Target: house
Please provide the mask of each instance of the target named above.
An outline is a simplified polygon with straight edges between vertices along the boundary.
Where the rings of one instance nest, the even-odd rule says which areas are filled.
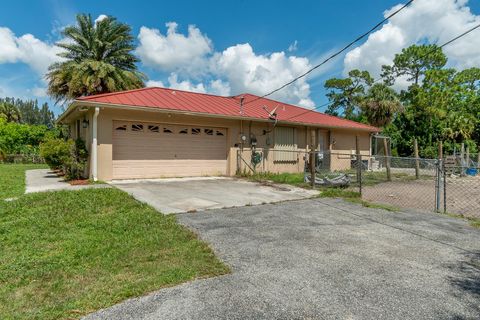
[[[250,94],[227,97],[156,87],[139,89],[77,98],[60,117],[58,122],[69,125],[72,138],[81,138],[85,140],[89,150],[89,176],[101,180],[172,177],[215,175],[234,175],[250,161],[252,151],[261,152],[260,163],[261,170],[275,172],[300,172],[304,170],[304,152],[308,150],[313,138],[317,150],[351,154],[356,149],[355,144],[357,135],[362,154],[369,155],[371,146],[371,134],[378,132],[377,128]],[[350,168],[350,157],[330,159],[331,170]]]

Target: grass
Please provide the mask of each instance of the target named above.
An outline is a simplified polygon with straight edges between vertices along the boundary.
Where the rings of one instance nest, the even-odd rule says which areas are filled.
[[[365,207],[385,210],[393,212],[399,211],[400,209],[396,207],[390,205],[377,203],[373,203],[368,201],[362,200],[359,192],[347,189],[335,188],[324,188],[320,193],[319,197],[328,198],[341,198],[345,200],[350,202],[359,204]]]
[[[46,165],[40,164],[0,164],[0,200],[21,196],[25,191],[25,170],[48,168]]]
[[[380,183],[388,182],[387,179],[386,172],[372,171],[362,171],[362,186],[373,186]],[[391,181],[393,182],[412,181],[416,180],[415,175],[403,172],[391,172]],[[350,170],[343,173],[351,174],[352,178],[352,184],[357,186],[356,177],[356,173],[354,170]],[[420,175],[419,178],[421,180],[431,180],[435,177],[426,175]]]
[[[350,189],[337,188],[331,187],[333,188],[320,188],[321,192],[319,197],[340,198],[350,202],[360,204],[365,207],[372,208],[381,209],[394,212],[401,210],[398,208],[390,205],[370,202],[361,199],[360,193]],[[304,182],[304,173],[257,173],[252,175],[245,175],[246,178],[252,181],[261,182],[270,181],[276,183],[288,184],[299,187],[305,187],[310,188],[309,184]],[[364,176],[368,184],[372,185],[380,182],[381,173],[371,172]],[[398,173],[392,176],[392,178],[399,179],[410,179],[408,174]]]
[[[300,187],[310,187],[310,184],[304,182],[304,173],[266,173],[259,173],[248,175],[241,175],[244,177],[252,181],[261,182],[270,181],[276,183],[287,184]],[[372,186],[380,183],[387,182],[386,173],[384,172],[371,172],[367,171],[362,173],[362,186]],[[411,181],[416,179],[415,176],[407,173],[397,172],[392,172],[391,177],[393,182],[398,181]],[[351,176],[351,186],[357,186],[355,170],[348,170],[344,172],[332,173],[320,175],[323,177],[333,178],[339,174],[344,173]],[[431,176],[421,175],[419,179],[434,179]]]
[[[471,226],[475,228],[480,229],[480,218],[466,216],[459,214],[451,213],[447,212],[446,215],[450,217],[461,219],[468,221],[470,225]]]
[[[304,182],[304,173],[257,173],[252,175],[243,176],[252,181],[260,182],[271,181],[275,183],[287,184],[295,186],[303,187],[307,187],[310,185]]]
[[[211,249],[191,232],[177,223],[174,216],[164,216],[147,205],[138,202],[122,191],[112,188],[27,194],[12,202],[0,201],[0,319],[72,319],[114,304],[131,297],[139,296],[160,288],[195,279],[228,273],[230,269],[215,257]],[[25,168],[10,167],[21,173]],[[10,191],[7,196],[19,195]]]
[[[480,229],[480,219],[473,218],[469,219],[470,221],[470,225],[473,227]]]

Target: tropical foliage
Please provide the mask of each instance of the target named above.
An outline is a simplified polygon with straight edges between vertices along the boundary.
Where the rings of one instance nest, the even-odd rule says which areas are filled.
[[[51,66],[47,75],[48,83],[48,94],[58,102],[89,95],[139,88],[143,87],[145,76],[137,70],[136,63],[138,59],[131,53],[134,49],[133,39],[130,26],[119,22],[113,17],[107,17],[99,21],[93,21],[91,15],[79,14],[76,19],[76,25],[66,27],[62,32],[66,40],[56,44],[65,50],[58,55],[64,60]]]
[[[50,128],[54,126],[54,113],[50,109],[48,103],[44,103],[40,108],[37,100],[25,100],[12,98],[8,98],[0,99],[0,118],[4,119],[8,122],[16,122],[24,124],[39,125],[44,125]]]
[[[13,122],[7,122],[3,119],[0,119],[0,151],[4,156],[7,155],[21,154],[25,156],[33,156],[38,155],[39,144],[50,137],[59,135],[59,130],[49,130],[45,125],[33,125],[21,124]]]
[[[436,157],[438,141],[443,141],[446,152],[451,152],[462,143],[466,144],[472,152],[477,152],[480,141],[480,68],[470,68],[459,71],[451,68],[446,68],[447,59],[440,48],[434,45],[417,46],[413,45],[396,55],[391,66],[383,66],[381,79],[374,81],[368,72],[357,70],[350,71],[347,78],[326,80],[325,87],[329,91],[327,95],[331,103],[327,113],[343,116],[347,118],[383,127],[384,133],[392,138],[394,152],[402,156],[409,156],[413,154],[413,140],[418,139],[421,157]]]

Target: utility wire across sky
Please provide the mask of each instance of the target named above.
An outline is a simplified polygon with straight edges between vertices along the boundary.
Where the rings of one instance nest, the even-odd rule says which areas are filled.
[[[248,104],[271,95],[294,83],[300,79],[306,76],[326,63],[341,54],[356,43],[361,40],[374,31],[388,20],[396,15],[416,0],[410,0],[404,5],[386,17],[369,30],[352,41],[345,46],[340,50],[331,55],[320,63],[316,65],[302,74],[296,77],[292,80],[277,88],[269,92],[250,101],[244,103],[244,105]]]
[[[459,35],[451,39],[439,46],[433,49],[425,54],[424,57],[428,56],[429,54],[433,52],[438,48],[443,48],[448,45],[467,35],[477,29],[480,28],[480,24],[478,24]],[[332,102],[328,102],[311,109],[309,109],[304,112],[301,113],[285,119],[280,119],[278,120],[286,121],[300,116],[310,112],[315,111],[321,108],[329,105],[333,103]],[[383,79],[381,77],[374,80],[373,83],[375,83]]]

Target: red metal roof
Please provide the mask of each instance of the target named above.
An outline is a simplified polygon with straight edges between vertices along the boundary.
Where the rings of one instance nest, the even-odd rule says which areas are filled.
[[[154,87],[145,88],[83,97],[76,99],[80,102],[85,101],[107,104],[155,108],[166,110],[200,113],[225,116],[238,117],[267,120],[270,116],[266,110],[270,112],[276,108],[277,118],[279,122],[285,121],[297,123],[339,128],[367,130],[373,132],[379,131],[378,128],[318,112],[277,101],[265,98],[261,98],[252,94],[244,94],[232,97],[226,97],[207,94],[197,93],[173,89]],[[244,96],[244,104],[242,109],[240,106],[240,97]]]

